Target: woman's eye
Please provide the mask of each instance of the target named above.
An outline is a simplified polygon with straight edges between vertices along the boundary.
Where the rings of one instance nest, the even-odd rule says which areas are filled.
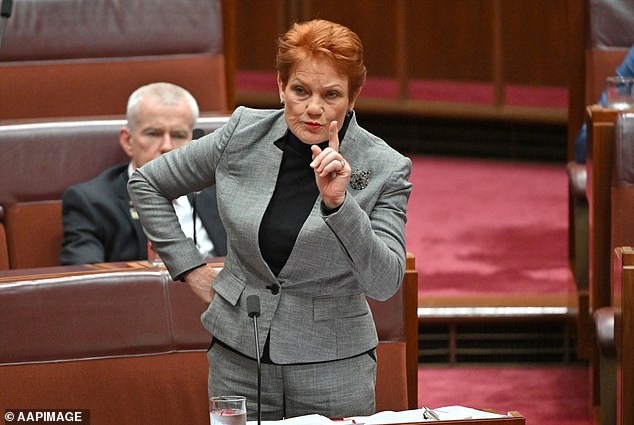
[[[334,99],[338,97],[339,95],[339,93],[335,91],[331,91],[326,93],[326,97],[329,99]]]
[[[305,94],[305,89],[304,91],[303,87],[297,86],[295,88],[294,86],[294,91],[297,95],[301,95]]]

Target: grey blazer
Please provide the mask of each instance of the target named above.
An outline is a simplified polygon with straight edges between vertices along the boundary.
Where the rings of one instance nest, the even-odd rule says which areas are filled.
[[[169,199],[216,183],[219,211],[227,233],[227,254],[223,268],[213,283],[216,295],[202,316],[202,323],[214,336],[247,356],[255,357],[252,319],[247,315],[246,298],[256,293],[261,299],[261,315],[258,320],[261,353],[268,335],[270,358],[280,364],[325,361],[346,358],[371,349],[378,343],[376,331],[366,296],[380,300],[387,299],[399,289],[405,270],[405,230],[407,203],[412,188],[408,180],[411,169],[411,161],[359,126],[353,116],[339,150],[353,170],[346,198],[340,209],[331,215],[323,215],[320,196],[302,228],[289,258],[277,277],[270,271],[259,250],[258,233],[260,223],[274,190],[283,152],[275,143],[288,131],[282,110],[256,110],[240,107],[235,111],[227,124],[213,133],[162,156],[139,169],[130,179],[129,190],[142,222],[173,277],[177,277],[203,262],[194,245],[182,235],[176,216],[172,213]]]

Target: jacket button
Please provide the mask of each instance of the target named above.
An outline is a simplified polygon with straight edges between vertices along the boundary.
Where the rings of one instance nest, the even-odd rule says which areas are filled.
[[[266,288],[270,290],[272,294],[272,295],[276,295],[279,293],[280,285],[278,284],[274,284],[270,285],[267,285]]]

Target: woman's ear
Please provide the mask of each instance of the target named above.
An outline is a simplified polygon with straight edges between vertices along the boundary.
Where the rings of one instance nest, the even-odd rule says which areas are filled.
[[[357,99],[360,94],[361,90],[360,89],[350,97],[350,99],[348,109],[349,113],[350,112],[353,110]]]
[[[277,73],[277,79],[276,77],[277,82],[279,95],[280,99],[280,102],[283,106],[285,103],[285,95],[284,91],[285,89],[285,85],[282,81],[280,77],[279,73]]]

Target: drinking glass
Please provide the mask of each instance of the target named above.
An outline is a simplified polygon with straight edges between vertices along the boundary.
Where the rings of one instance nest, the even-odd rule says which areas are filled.
[[[246,425],[246,398],[242,396],[218,396],[210,398],[210,407],[211,425]]]
[[[606,78],[606,103],[608,108],[619,110],[634,108],[634,95],[633,91],[634,87],[634,78],[617,76],[611,76]]]

